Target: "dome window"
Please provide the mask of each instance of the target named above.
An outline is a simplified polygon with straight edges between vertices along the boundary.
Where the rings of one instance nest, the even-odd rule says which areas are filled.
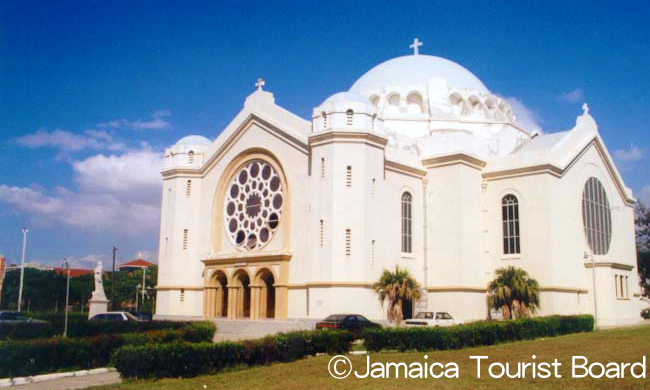
[[[346,123],[348,126],[352,126],[353,124],[353,117],[354,113],[353,110],[349,109],[346,112]]]
[[[468,111],[466,102],[464,98],[457,92],[455,92],[450,95],[450,100],[454,108],[454,113],[457,115],[464,116],[468,115]]]
[[[324,112],[323,111],[321,115],[322,117],[323,129],[327,129],[328,125],[327,120],[327,114]]]
[[[188,162],[189,164],[193,164],[195,159],[195,155],[194,151],[189,151],[188,154]]]
[[[395,93],[389,96],[388,103],[387,112],[391,114],[393,114],[398,113],[399,109],[400,98],[400,94]]]
[[[377,108],[379,107],[379,105],[380,97],[378,95],[374,95],[370,97],[370,100],[373,106]]]
[[[411,92],[407,97],[407,112],[411,114],[419,114],[423,113],[423,100],[421,95],[417,92]]]

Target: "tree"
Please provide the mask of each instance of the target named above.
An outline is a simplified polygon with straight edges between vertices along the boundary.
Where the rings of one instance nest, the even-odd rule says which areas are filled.
[[[504,318],[508,319],[525,317],[535,313],[540,304],[540,291],[538,282],[529,276],[525,270],[511,266],[497,269],[495,279],[490,282],[488,286],[488,305],[490,309],[501,310]]]
[[[412,301],[421,298],[420,286],[407,270],[396,266],[394,271],[384,270],[378,282],[373,285],[373,289],[377,293],[382,306],[387,302],[387,317],[389,322],[393,322],[400,326],[403,319],[403,308],[406,301]]]
[[[650,298],[650,209],[640,201],[636,204],[635,213],[635,227],[637,251],[638,270],[640,279],[640,285],[644,296]]]
[[[137,286],[142,284],[142,270],[130,271],[117,271],[115,275],[115,294],[116,310],[128,308],[135,308],[136,290],[138,291],[139,310],[148,311],[152,310],[153,297],[152,293],[156,293],[150,289],[157,285],[157,267],[156,265],[147,268],[145,284],[147,288],[145,302],[142,302],[141,289],[137,289]],[[106,294],[109,298],[111,294],[110,272],[104,275],[104,285]]]

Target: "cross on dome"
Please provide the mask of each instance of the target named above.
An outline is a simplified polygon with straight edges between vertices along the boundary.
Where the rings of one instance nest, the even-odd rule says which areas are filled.
[[[419,41],[418,37],[417,39],[416,37],[413,42],[409,47],[413,49],[414,51],[414,55],[419,55],[419,47],[422,46],[423,46],[423,42]]]
[[[265,80],[262,78],[258,78],[255,85],[257,89],[258,90],[262,90],[262,88],[265,84]]]

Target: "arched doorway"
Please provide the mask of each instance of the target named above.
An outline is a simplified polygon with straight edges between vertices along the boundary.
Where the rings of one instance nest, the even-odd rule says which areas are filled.
[[[239,270],[234,277],[235,284],[237,288],[236,303],[236,317],[242,318],[250,318],[251,296],[250,279],[247,273],[243,270]]]
[[[275,318],[275,279],[272,272],[268,269],[264,268],[258,274],[258,278],[257,283],[260,287],[259,304],[259,318]]]
[[[226,275],[222,270],[215,272],[213,284],[216,288],[214,299],[214,317],[227,317],[228,309],[228,283]]]

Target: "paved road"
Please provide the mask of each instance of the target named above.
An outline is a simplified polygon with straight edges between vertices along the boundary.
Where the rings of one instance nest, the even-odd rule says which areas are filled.
[[[76,377],[71,377],[45,381],[11,387],[5,389],[12,390],[63,390],[84,389],[89,387],[110,384],[120,383],[121,380],[118,372],[108,372],[110,373],[95,374]]]

